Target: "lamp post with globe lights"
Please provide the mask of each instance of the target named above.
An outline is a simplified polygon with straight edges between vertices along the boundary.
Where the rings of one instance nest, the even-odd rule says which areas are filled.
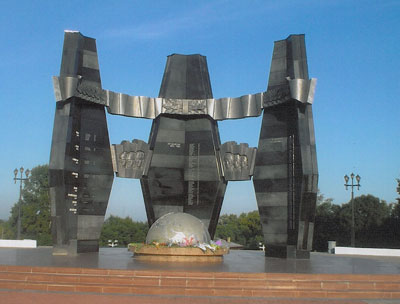
[[[15,185],[18,179],[20,182],[20,189],[18,205],[18,211],[17,230],[17,239],[20,240],[21,238],[21,211],[22,195],[22,191],[23,187],[22,186],[22,182],[28,180],[29,178],[30,170],[28,169],[25,170],[26,178],[23,178],[24,169],[22,166],[19,170],[17,169],[14,170],[14,181]],[[17,177],[18,173],[19,171],[20,173],[20,178]]]
[[[345,182],[344,187],[345,185],[346,190],[348,190],[348,187],[351,187],[351,203],[352,213],[351,232],[351,247],[355,247],[355,220],[354,201],[354,187],[357,187],[357,190],[359,190],[361,177],[358,175],[355,176],[354,173],[351,173],[350,177],[346,175],[344,176]],[[354,177],[356,178],[357,184],[354,184]],[[350,178],[351,178],[351,184],[348,184]]]

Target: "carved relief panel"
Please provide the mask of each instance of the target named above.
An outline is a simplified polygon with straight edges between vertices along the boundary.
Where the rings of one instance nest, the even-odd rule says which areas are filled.
[[[255,157],[257,149],[255,148],[250,148],[247,143],[242,143],[238,144],[233,141],[224,143],[220,148],[220,152],[225,180],[237,181],[240,180],[250,180],[253,174],[254,168]]]
[[[119,145],[113,144],[112,147],[112,154],[114,171],[118,177],[131,178],[141,178],[142,176],[147,174],[149,164],[151,159],[152,153],[149,149],[149,145],[144,141],[135,139],[131,142],[127,141],[122,141]]]

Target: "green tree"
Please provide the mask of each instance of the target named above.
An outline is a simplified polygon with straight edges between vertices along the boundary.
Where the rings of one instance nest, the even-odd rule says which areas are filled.
[[[217,239],[223,239],[227,240],[229,237],[232,242],[234,242],[243,245],[245,244],[245,240],[240,230],[238,217],[234,214],[225,214],[220,216],[216,230],[215,237]]]
[[[258,249],[259,245],[259,242],[264,242],[263,237],[262,230],[259,213],[258,211],[253,211],[248,213],[243,213],[238,217],[239,223],[239,227],[242,235],[245,240],[245,247],[248,249]]]
[[[247,249],[258,249],[258,242],[263,242],[263,238],[259,215],[258,211],[253,211],[248,213],[242,213],[239,217],[235,214],[223,215],[220,216],[216,230],[215,238],[218,239],[218,238],[227,240],[229,238],[233,242],[243,245]]]
[[[397,203],[393,204],[392,215],[392,217],[399,220],[400,222],[400,197],[399,197],[395,200],[397,200]],[[400,195],[400,179],[397,179],[397,182],[398,184],[396,189],[398,194]]]
[[[396,179],[398,184],[397,186],[397,190],[396,188],[398,194],[400,195],[400,179]],[[397,201],[400,203],[400,197],[396,199],[398,200]]]
[[[11,239],[15,238],[14,233],[14,232],[11,228],[9,222],[4,220],[0,220],[0,239]]]
[[[52,245],[50,222],[50,209],[49,196],[48,173],[48,165],[40,165],[32,169],[31,174],[26,181],[22,192],[21,209],[21,234],[22,238],[32,239],[36,239],[39,245]],[[18,216],[18,202],[11,208],[11,215],[8,222],[9,226],[15,237],[16,236]]]
[[[232,242],[233,241],[237,242],[237,236],[239,233],[239,231],[237,215],[233,214],[227,215],[229,214],[224,214],[219,217],[218,224],[216,228],[215,238],[220,239],[226,239],[230,238]]]
[[[323,195],[319,193],[317,200],[316,215],[314,225],[314,235],[313,248],[318,251],[325,252],[328,250],[328,241],[336,241],[341,244],[343,235],[343,225],[340,224],[339,212],[341,207],[333,203],[333,199],[329,198],[325,199]]]
[[[100,237],[100,246],[108,246],[108,240],[118,240],[118,245],[122,247],[126,247],[129,243],[136,242],[144,242],[148,231],[148,224],[143,222],[137,222],[133,221],[130,217],[123,218],[116,216],[111,215],[104,223]]]
[[[356,246],[363,247],[371,247],[375,248],[382,247],[393,247],[392,228],[389,221],[391,216],[392,206],[374,196],[369,194],[370,195],[364,195],[354,198],[355,227],[356,241]],[[348,236],[345,245],[350,245],[351,219],[352,205],[351,207],[351,201],[342,205],[339,216],[342,225],[346,227],[346,231],[344,233]]]
[[[385,229],[390,232],[389,233],[388,237],[390,238],[391,242],[390,247],[395,248],[400,248],[400,197],[397,197],[397,202],[392,204],[391,212],[391,216],[387,223],[386,223],[388,227]],[[400,196],[400,179],[397,179],[397,192]]]
[[[5,228],[5,224],[6,222],[4,220],[0,219],[0,239],[4,239]]]
[[[16,230],[12,228],[9,221],[3,221],[0,225],[1,234],[1,238],[4,239],[15,239],[16,237]]]
[[[379,226],[390,216],[391,210],[390,206],[384,201],[372,195],[368,194],[369,195],[362,195],[358,197],[354,198],[355,225],[356,233],[374,226]],[[341,214],[342,220],[346,221],[346,226],[351,226],[351,218],[352,206],[351,201],[342,205]]]

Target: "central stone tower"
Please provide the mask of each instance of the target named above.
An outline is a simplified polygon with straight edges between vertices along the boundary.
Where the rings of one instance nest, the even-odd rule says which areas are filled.
[[[213,98],[206,58],[200,55],[182,55],[174,54],[168,57],[159,96],[167,101],[162,105],[170,113],[159,115],[153,122],[149,142],[149,148],[153,153],[147,176],[140,178],[148,219],[150,225],[157,219],[168,212],[182,212],[191,214],[202,220],[209,230],[210,234],[214,235],[227,184],[221,173],[221,162],[218,151],[220,150],[220,140],[217,121],[205,114],[203,100]],[[197,104],[188,104],[183,102],[188,99],[199,100]],[[188,113],[187,117],[181,113]]]

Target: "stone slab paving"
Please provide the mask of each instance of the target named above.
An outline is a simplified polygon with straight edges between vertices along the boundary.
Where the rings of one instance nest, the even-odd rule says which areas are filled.
[[[182,303],[199,304],[242,304],[246,303],[284,304],[315,304],[319,303],[326,304],[376,304],[381,303],[390,304],[399,303],[399,301],[385,300],[386,301],[368,300],[342,300],[320,299],[282,299],[278,298],[272,299],[267,299],[241,298],[241,299],[225,297],[188,297],[166,296],[136,296],[114,295],[77,294],[29,292],[23,291],[19,292],[11,291],[0,291],[0,303],[15,304],[34,304],[38,303],[45,304],[61,304],[65,303],[70,304],[80,303],[91,304],[129,304],[133,303],[148,304],[178,304]]]
[[[125,300],[131,303],[294,303],[400,303],[400,300],[358,300],[366,298],[393,298],[399,295],[400,257],[344,256],[312,252],[310,260],[290,260],[265,257],[261,251],[231,251],[222,262],[212,263],[185,263],[145,262],[135,259],[130,252],[123,248],[102,248],[99,253],[88,253],[75,256],[53,256],[50,246],[33,249],[0,248],[0,264],[6,276],[27,275],[26,282],[3,281],[3,289],[0,293],[0,303],[68,303],[104,303],[113,303],[117,301],[122,304]],[[168,276],[168,281],[178,280],[174,276],[192,276],[196,274],[204,276],[214,274],[213,280],[207,279],[207,283],[212,283],[218,293],[195,293],[183,292],[165,293],[162,286],[155,287],[160,292],[131,292],[129,296],[115,290],[112,295],[102,288],[102,294],[95,294],[89,290],[79,290],[70,284],[69,289],[49,288],[43,289],[47,292],[38,292],[39,288],[20,288],[6,284],[31,284],[28,276],[36,275],[32,269],[39,271],[61,273],[67,271],[86,271],[83,278],[77,278],[82,281],[88,274],[97,276],[99,281],[105,273],[128,272],[147,274],[161,273]],[[214,275],[228,277],[239,276],[263,277],[262,284],[273,284],[264,280],[279,276],[281,281],[277,282],[282,291],[260,290],[252,291],[252,299],[243,291],[240,297],[220,292],[230,290],[234,287],[220,288],[221,278],[214,278]],[[285,284],[300,284],[303,280],[298,276],[312,276],[311,281],[303,284],[319,284],[321,289],[328,288],[325,284],[335,284],[335,290],[324,292],[323,300],[314,294],[312,300],[309,291],[290,287],[294,290],[285,290]],[[350,294],[343,290],[336,290],[340,281],[350,289],[358,288],[353,284],[359,284],[359,291],[353,291],[353,300],[346,300]],[[382,289],[384,293],[382,297],[378,297],[375,290],[368,296],[369,289],[365,289],[365,284],[373,284],[375,289]],[[46,274],[53,279],[45,283],[54,287],[53,274]],[[30,275],[21,273],[23,268],[30,268]],[[301,294],[301,299],[291,299],[296,292]],[[257,297],[257,292],[264,292],[263,299]],[[16,274],[6,272],[15,268]],[[351,279],[348,283],[343,281],[347,276]],[[337,291],[338,295],[325,295]],[[323,282],[327,279],[336,282]],[[251,283],[253,289],[258,287]],[[38,301],[28,302],[36,298]],[[165,296],[171,293],[175,296]],[[343,298],[333,300],[328,298]],[[91,280],[88,284],[95,284]],[[132,286],[124,286],[132,289]]]
[[[62,256],[52,256],[52,247],[41,247],[33,249],[7,248],[0,248],[0,265],[13,265],[92,268],[149,270],[190,271],[218,272],[273,273],[318,273],[341,274],[400,274],[400,257],[349,256],[345,255],[336,255],[321,253],[311,253],[310,260],[300,260],[272,258],[266,258],[261,251],[239,250],[233,250],[225,256],[222,262],[208,263],[197,263],[177,262],[173,263],[157,262],[145,262],[136,260],[130,251],[124,248],[101,248],[99,253],[85,253],[74,257]]]

